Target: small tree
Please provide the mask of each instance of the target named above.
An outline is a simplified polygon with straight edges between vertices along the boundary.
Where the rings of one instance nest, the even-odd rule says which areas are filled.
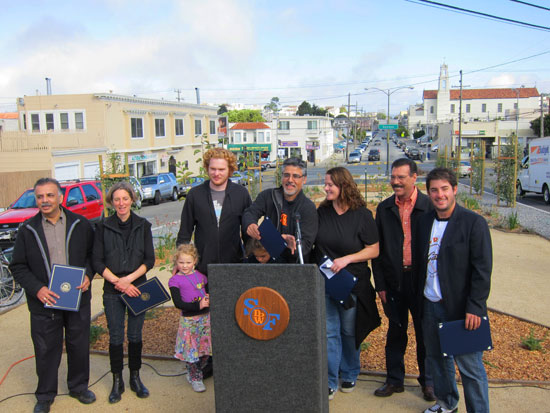
[[[493,190],[499,195],[499,199],[505,201],[509,206],[513,203],[515,183],[514,180],[514,167],[519,168],[522,153],[518,150],[515,154],[515,146],[514,144],[516,139],[515,135],[512,135],[511,143],[507,145],[501,145],[500,157],[496,160],[495,167],[495,172],[498,179],[492,183]]]
[[[536,136],[540,136],[540,117],[537,117],[537,118],[530,122],[530,124],[531,128]],[[546,114],[544,117],[544,136],[550,136],[550,114]]]
[[[378,115],[376,116],[378,120],[385,120],[386,118],[386,114],[380,112],[376,114]]]
[[[226,104],[221,104],[218,109],[217,114],[220,115],[224,114],[228,112],[228,108],[227,108]]]
[[[396,131],[397,136],[402,137],[409,137],[409,130],[402,126],[399,126],[399,127]]]
[[[413,134],[414,139],[418,139],[425,135],[425,131],[423,130],[417,130],[419,131],[415,131]]]

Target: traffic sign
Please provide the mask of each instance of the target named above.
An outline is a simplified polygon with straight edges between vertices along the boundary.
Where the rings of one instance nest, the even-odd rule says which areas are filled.
[[[398,129],[399,126],[396,124],[382,124],[378,125],[378,128],[383,130],[390,129]]]

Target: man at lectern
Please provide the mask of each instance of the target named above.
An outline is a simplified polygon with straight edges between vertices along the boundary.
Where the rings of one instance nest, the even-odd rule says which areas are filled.
[[[14,277],[25,290],[30,314],[31,337],[34,345],[36,368],[38,383],[35,393],[37,402],[34,408],[34,413],[47,413],[57,394],[58,386],[58,368],[61,361],[64,337],[66,345],[68,365],[67,382],[70,396],[85,404],[93,403],[96,399],[94,393],[88,389],[89,373],[89,339],[91,310],[90,303],[91,297],[90,282],[94,274],[91,265],[91,256],[94,236],[92,227],[87,219],[62,207],[63,195],[58,181],[51,178],[41,178],[35,183],[34,192],[39,212],[22,224],[19,230],[10,267]],[[72,286],[67,281],[69,291],[72,287],[82,290],[82,294],[78,311],[67,311],[44,307],[48,305],[55,305],[60,296],[48,287],[53,264],[85,268],[84,283]]]
[[[258,221],[262,216],[269,217],[288,245],[281,255],[281,261],[289,263],[294,263],[298,261],[297,242],[298,225],[302,236],[301,243],[304,262],[308,262],[307,257],[311,250],[317,234],[318,225],[315,204],[306,197],[302,190],[307,178],[307,166],[303,160],[296,158],[288,158],[282,164],[282,186],[278,188],[270,188],[261,192],[251,206],[247,208],[243,216],[243,226],[249,236],[255,239],[260,239],[261,237],[258,227]]]

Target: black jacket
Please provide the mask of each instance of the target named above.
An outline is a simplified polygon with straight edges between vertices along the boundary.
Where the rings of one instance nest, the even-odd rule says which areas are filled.
[[[52,263],[50,261],[48,248],[42,224],[42,216],[40,212],[24,222],[19,229],[11,262],[10,269],[15,279],[25,290],[29,311],[34,314],[42,314],[49,315],[59,310],[48,309],[35,297],[42,287],[48,286]],[[92,269],[91,258],[94,235],[91,225],[86,218],[63,208],[67,220],[66,225],[66,242],[65,246],[68,265],[86,268],[86,274],[91,282],[95,273]],[[81,297],[81,306],[90,302],[92,289],[88,289]]]
[[[444,304],[449,320],[455,320],[464,319],[467,312],[481,317],[487,315],[487,308],[486,304],[490,290],[490,283],[492,268],[492,247],[490,233],[486,220],[479,215],[457,204],[449,220],[442,239],[437,261],[437,270]],[[422,297],[427,273],[427,261],[432,225],[437,213],[433,211],[420,218],[417,245],[417,251],[418,257],[416,262],[418,266],[420,296]]]
[[[133,272],[143,264],[147,267],[147,271],[153,268],[155,260],[151,229],[151,224],[145,219],[131,212],[131,228],[127,244],[124,240],[123,235],[118,226],[117,221],[117,216],[113,215],[99,222],[96,229],[95,239],[92,258],[93,267],[96,272],[102,275],[106,267],[117,276],[125,276]],[[114,294],[120,294],[111,283],[105,280],[104,291]],[[132,285],[138,285],[146,281],[146,274],[133,281]]]
[[[187,196],[182,210],[180,227],[177,239],[177,245],[190,242],[194,232],[194,243],[199,253],[199,262],[196,269],[207,276],[207,265],[211,263],[236,263],[241,262],[243,255],[242,241],[247,239],[245,228],[241,226],[243,212],[251,203],[251,199],[246,188],[228,180],[219,224],[216,217],[211,194],[210,179],[191,189]]]
[[[281,227],[280,218],[283,202],[283,190],[280,186],[279,188],[263,190],[257,197],[253,204],[245,211],[243,218],[243,226],[246,230],[250,224],[255,223],[263,216],[269,217],[273,224],[277,226],[277,230],[281,233]],[[295,212],[300,213],[300,225],[302,236],[302,250],[305,262],[307,262],[307,257],[311,250],[317,234],[318,226],[317,214],[315,205],[301,190],[293,202],[296,203]],[[290,254],[290,250],[286,249],[283,253],[286,262],[296,262],[298,258],[298,254],[296,250],[294,255]],[[289,234],[296,236],[296,225],[295,218],[291,217],[289,224]]]
[[[378,257],[372,261],[376,291],[385,291],[390,290],[401,291],[403,272],[403,250],[404,236],[398,207],[395,202],[395,194],[394,194],[379,204],[377,208],[375,221],[376,221],[379,237],[379,243],[380,253]],[[427,212],[434,210],[428,196],[422,193],[417,189],[417,199],[411,215],[411,250],[414,269],[415,254],[417,247],[415,240],[420,218]]]

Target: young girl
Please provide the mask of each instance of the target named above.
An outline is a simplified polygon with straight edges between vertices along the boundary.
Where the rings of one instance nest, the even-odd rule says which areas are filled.
[[[203,375],[202,371],[212,353],[211,346],[209,305],[209,296],[204,289],[207,282],[206,276],[194,269],[198,261],[198,251],[192,244],[182,244],[178,248],[174,258],[174,274],[169,281],[169,286],[173,302],[176,308],[181,309],[182,315],[180,319],[175,348],[175,357],[187,363],[187,378],[195,392],[204,392],[206,389],[202,381]]]

